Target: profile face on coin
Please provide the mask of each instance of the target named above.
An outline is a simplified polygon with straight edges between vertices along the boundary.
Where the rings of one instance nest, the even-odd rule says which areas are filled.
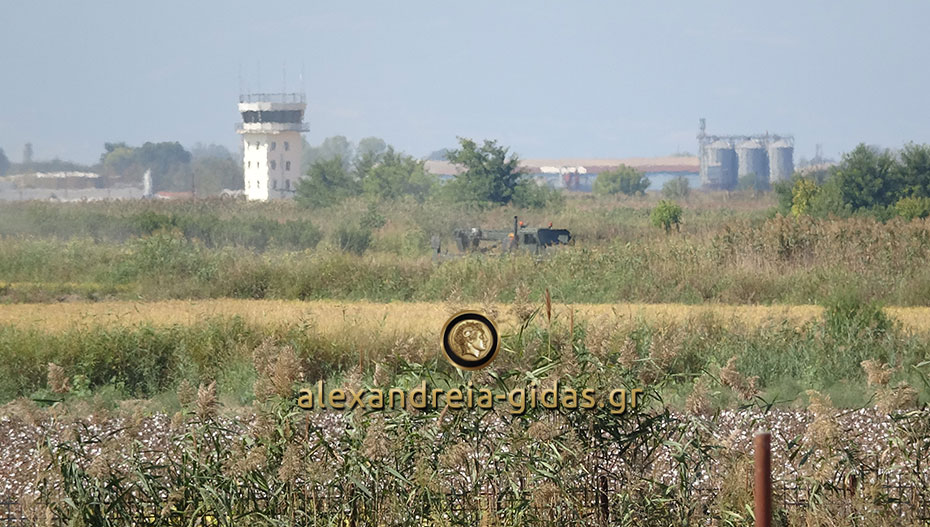
[[[469,311],[463,311],[452,316],[445,324],[442,331],[442,348],[446,357],[452,364],[461,369],[470,370],[480,369],[486,366],[494,359],[499,347],[499,336],[495,324],[487,317],[479,312]]]

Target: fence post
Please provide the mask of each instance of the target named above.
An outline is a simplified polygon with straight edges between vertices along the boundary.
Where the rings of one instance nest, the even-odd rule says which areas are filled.
[[[608,484],[607,475],[599,475],[599,486],[597,494],[597,502],[599,506],[600,520],[600,524],[606,527],[609,523],[609,507]]]
[[[767,432],[762,432],[755,435],[754,440],[754,503],[755,527],[771,527],[772,511],[771,512],[772,496],[771,465],[771,434]]]

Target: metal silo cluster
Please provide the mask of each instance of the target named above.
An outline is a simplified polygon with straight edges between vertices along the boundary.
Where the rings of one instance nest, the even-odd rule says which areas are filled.
[[[793,141],[781,139],[770,144],[768,149],[769,165],[769,178],[771,183],[790,179],[794,171],[793,156]]]
[[[777,181],[789,179],[794,171],[793,158],[793,137],[778,135],[734,135],[726,136],[706,135],[705,130],[705,121],[701,118],[701,128],[698,136],[700,157],[700,177],[703,188],[729,190],[735,189],[740,178],[754,174],[757,188],[767,188]]]

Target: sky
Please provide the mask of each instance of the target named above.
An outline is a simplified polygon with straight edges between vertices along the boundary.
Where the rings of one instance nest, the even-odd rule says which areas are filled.
[[[344,135],[353,141],[375,135],[416,157],[457,144],[456,138],[495,139],[524,158],[661,156],[681,151],[695,152],[699,118],[706,117],[708,134],[793,133],[797,156],[812,156],[817,143],[833,158],[862,142],[895,148],[909,142],[930,143],[930,30],[930,1],[792,1],[768,2],[486,1],[185,1],[56,1],[4,2],[0,48],[0,146],[13,162],[20,161],[25,142],[32,142],[36,159],[58,158],[87,163],[98,161],[105,142],[179,141],[186,146],[214,143],[238,150],[236,103],[240,92],[305,91],[308,100],[309,142],[317,145],[327,136]]]

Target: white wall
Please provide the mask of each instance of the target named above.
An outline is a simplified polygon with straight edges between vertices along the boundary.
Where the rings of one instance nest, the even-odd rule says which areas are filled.
[[[298,181],[301,176],[302,139],[300,132],[289,131],[285,132],[263,134],[247,133],[243,134],[243,145],[244,187],[247,198],[251,200],[285,199],[292,198]]]

